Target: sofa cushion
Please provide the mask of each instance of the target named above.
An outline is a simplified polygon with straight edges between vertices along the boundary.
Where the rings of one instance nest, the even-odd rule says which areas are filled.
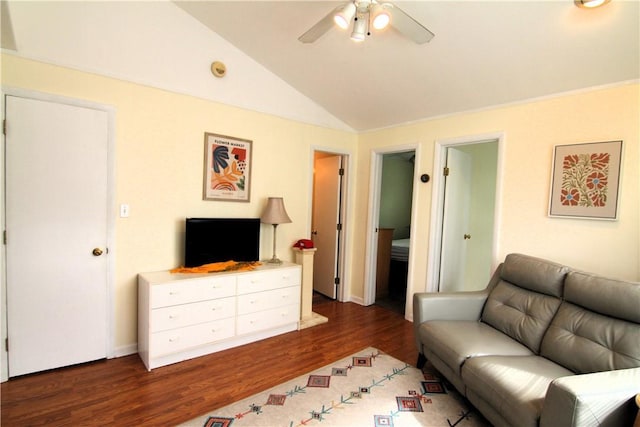
[[[438,321],[434,320],[423,323],[419,329],[419,335],[428,359],[431,353],[437,355],[456,375],[460,375],[460,367],[470,357],[486,355],[515,355],[519,356],[532,354],[528,348],[512,339],[506,335],[487,325],[476,321]]]
[[[566,278],[564,298],[568,301],[595,312],[640,324],[640,283],[628,282],[600,277],[595,275],[582,272],[570,272]]]
[[[541,347],[541,355],[560,364],[576,373],[587,373],[635,367],[640,367],[640,324],[602,315],[565,301],[563,303],[544,337]]]
[[[560,264],[538,258],[520,254],[509,254],[506,258],[501,273],[501,278],[522,288],[549,295],[559,297],[563,296],[563,291],[564,279],[570,269]]]
[[[537,258],[519,254],[510,254],[506,258],[501,270],[501,280],[494,286],[489,295],[480,319],[525,345],[535,353],[539,351],[541,340],[560,304],[560,297],[563,291],[564,278],[569,270],[565,266]]]
[[[556,378],[574,374],[570,371],[542,357],[536,356],[507,357],[502,356],[487,356],[470,359],[462,366],[462,379],[467,388],[467,396],[472,403],[480,407],[489,405],[511,425],[537,427],[548,386]]]
[[[538,353],[542,338],[561,302],[558,298],[526,290],[502,280],[491,292],[488,298],[483,311],[481,320],[504,333],[515,340],[525,345],[535,353]]]

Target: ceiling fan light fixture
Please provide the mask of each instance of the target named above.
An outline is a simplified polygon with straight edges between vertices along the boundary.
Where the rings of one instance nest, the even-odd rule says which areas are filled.
[[[377,30],[381,30],[387,27],[390,22],[390,15],[388,10],[383,5],[376,3],[371,8],[371,20],[373,27]]]
[[[599,7],[605,4],[610,2],[610,0],[574,0],[575,5],[580,8],[584,8],[591,9]]]
[[[353,30],[351,35],[351,39],[355,41],[360,42],[364,40],[367,32],[367,21],[363,16],[355,18]]]
[[[338,9],[334,16],[334,21],[339,27],[343,29],[347,29],[354,17],[356,12],[356,7],[353,2],[349,2],[342,7]]]

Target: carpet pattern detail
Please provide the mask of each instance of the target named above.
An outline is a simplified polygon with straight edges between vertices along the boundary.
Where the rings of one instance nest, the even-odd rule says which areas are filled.
[[[420,371],[373,348],[368,348],[354,355],[220,409],[182,425],[184,426],[227,427],[280,426],[285,427],[318,426],[362,426],[385,427],[431,426],[447,426],[484,427],[489,425],[453,390],[448,388],[435,370]]]

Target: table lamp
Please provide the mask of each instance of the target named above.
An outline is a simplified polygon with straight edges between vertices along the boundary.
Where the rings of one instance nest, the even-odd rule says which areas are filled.
[[[267,261],[268,263],[277,264],[282,264],[282,261],[276,256],[276,236],[277,226],[280,224],[292,222],[285,209],[283,199],[282,197],[269,197],[265,208],[261,217],[261,222],[267,224],[273,224],[273,258]]]

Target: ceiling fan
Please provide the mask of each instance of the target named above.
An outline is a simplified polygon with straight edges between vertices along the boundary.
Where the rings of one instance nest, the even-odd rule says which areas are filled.
[[[361,41],[370,34],[371,29],[380,30],[390,25],[410,39],[419,44],[427,43],[433,38],[434,34],[403,11],[398,7],[390,3],[373,0],[353,0],[339,6],[330,12],[297,39],[303,43],[312,43],[332,28],[334,24],[346,30],[353,23],[351,38],[355,41]]]

